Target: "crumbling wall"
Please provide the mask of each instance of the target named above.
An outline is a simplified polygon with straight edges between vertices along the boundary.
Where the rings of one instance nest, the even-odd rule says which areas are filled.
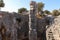
[[[24,15],[15,13],[1,12],[0,13],[0,40],[30,40],[28,39],[29,35],[28,33],[29,31],[29,26],[27,25],[29,25],[28,21],[29,23],[29,16],[28,15]],[[46,18],[38,19],[37,17],[37,32],[38,36],[37,34],[38,40],[44,40],[45,38],[45,34],[46,36],[45,32],[46,30],[45,29],[47,28],[45,28],[47,24],[46,20],[44,19]],[[2,16],[2,17],[1,18],[1,16]]]
[[[54,19],[54,23],[50,26],[51,27],[47,29],[47,40],[60,40],[60,15],[58,16]]]

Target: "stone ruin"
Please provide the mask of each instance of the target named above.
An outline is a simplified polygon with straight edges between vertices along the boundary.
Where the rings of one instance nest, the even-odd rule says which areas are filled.
[[[21,40],[28,39],[28,33],[29,29],[28,24],[29,18],[28,20],[28,15],[22,15],[15,13],[10,13],[4,12],[0,12],[0,40]]]
[[[0,11],[0,40],[29,40],[29,13],[27,14],[23,14],[13,13],[15,12],[12,13]],[[35,16],[37,20],[36,22],[36,26],[37,36],[37,40],[46,40],[46,28],[47,30],[46,26],[50,23],[50,19],[51,19],[53,18],[48,19],[50,18],[46,16],[40,19],[41,18],[38,18]]]
[[[60,15],[58,16],[54,19],[53,24],[49,26],[49,27],[46,31],[46,39],[49,40],[60,40]]]
[[[29,30],[29,24],[28,21],[29,23],[29,18],[28,14],[24,15],[15,13],[1,12],[0,10],[0,40],[29,40],[29,32],[28,34]],[[37,25],[37,29],[36,27],[37,31],[37,40],[46,40],[46,25],[48,25],[48,22],[46,21],[46,17],[44,18],[40,18],[42,19],[37,18],[37,23],[36,21]]]

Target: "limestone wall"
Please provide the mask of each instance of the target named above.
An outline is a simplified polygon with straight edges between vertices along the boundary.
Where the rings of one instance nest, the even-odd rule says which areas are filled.
[[[1,12],[0,13],[0,40],[2,39],[5,40],[28,40],[28,38],[29,34],[28,36],[29,26],[28,27],[29,23],[28,25],[29,20],[29,16],[27,14],[25,15],[15,13]],[[39,19],[38,17],[37,20],[37,27],[36,25],[37,29],[37,32],[38,36],[37,34],[38,40],[45,40],[46,34],[45,34],[47,22],[46,22],[45,18]]]
[[[54,19],[54,23],[48,28],[46,32],[47,36],[47,40],[60,40],[60,15],[58,16]]]

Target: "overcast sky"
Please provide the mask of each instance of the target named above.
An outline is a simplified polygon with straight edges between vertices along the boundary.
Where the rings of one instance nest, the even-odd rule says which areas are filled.
[[[30,0],[4,0],[5,6],[6,7],[2,8],[2,11],[6,11],[13,12],[17,12],[19,8],[25,7],[26,8],[29,10],[30,8],[30,4],[29,6]],[[33,1],[39,2],[43,2],[45,5],[44,10],[49,10],[50,11],[54,9],[59,9],[60,7],[60,0],[35,0]]]

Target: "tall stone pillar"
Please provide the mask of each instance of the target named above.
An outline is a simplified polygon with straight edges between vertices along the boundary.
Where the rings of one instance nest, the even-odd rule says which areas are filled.
[[[29,20],[29,40],[37,40],[37,33],[36,26],[36,22],[37,20],[35,14],[36,16],[37,10],[37,6],[36,2],[32,1],[31,1],[30,5],[30,9]]]

